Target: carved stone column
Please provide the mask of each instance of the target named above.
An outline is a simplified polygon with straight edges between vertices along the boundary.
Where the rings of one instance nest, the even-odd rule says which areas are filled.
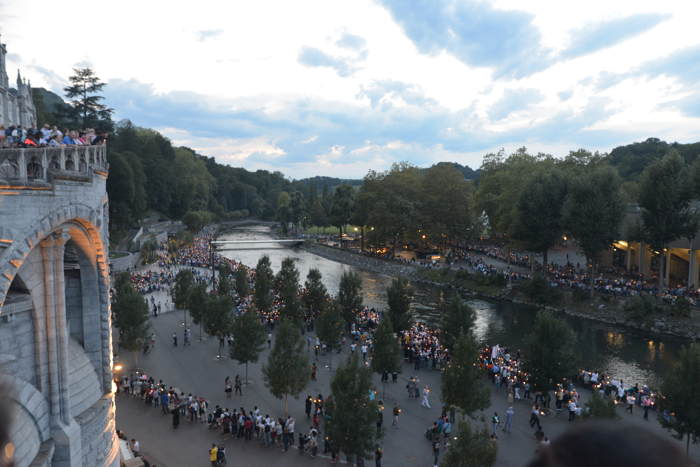
[[[56,242],[53,236],[49,236],[40,242],[42,256],[44,279],[44,315],[46,322],[46,345],[48,361],[48,395],[50,406],[51,424],[54,425],[60,420],[60,397],[59,393],[60,383],[59,377],[58,346],[56,331],[55,293],[54,274],[55,261],[54,260]]]
[[[64,263],[65,244],[71,237],[64,231],[55,234],[54,247],[55,295],[56,325],[56,330],[58,349],[61,413],[63,422],[67,424],[71,418],[70,409],[69,386],[68,377],[69,373],[68,366],[68,338],[69,334],[66,315],[65,294]]]

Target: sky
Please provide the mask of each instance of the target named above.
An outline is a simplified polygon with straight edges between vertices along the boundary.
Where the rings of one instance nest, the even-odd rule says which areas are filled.
[[[669,141],[692,142],[700,140],[700,2],[695,0],[591,0],[575,2],[550,0],[298,0],[198,1],[162,0],[106,2],[64,0],[59,6],[46,0],[0,0],[0,35],[8,50],[7,65],[12,83],[18,68],[34,87],[45,87],[61,94],[73,67],[90,66],[107,84],[104,95],[117,120],[128,119],[139,126],[157,129],[178,145],[186,145],[223,163],[250,169],[278,170],[293,179],[321,175],[360,179],[369,170],[385,170],[400,160],[424,167],[440,161],[454,161],[478,169],[484,154],[526,146],[531,151],[563,156],[579,148],[607,152],[616,146],[655,137]]]

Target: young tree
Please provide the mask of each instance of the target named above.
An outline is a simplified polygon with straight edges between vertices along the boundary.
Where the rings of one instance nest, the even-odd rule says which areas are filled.
[[[277,275],[276,282],[277,289],[281,300],[283,304],[282,311],[282,315],[290,319],[300,322],[303,320],[303,314],[299,297],[299,273],[295,265],[293,258],[287,257],[282,262],[281,267]]]
[[[121,273],[118,279],[116,291],[112,304],[112,310],[114,317],[114,325],[120,330],[119,339],[120,346],[130,351],[136,351],[141,349],[148,336],[148,332],[150,328],[148,317],[148,306],[144,299],[132,286],[128,273]]]
[[[612,168],[605,167],[587,171],[582,175],[573,178],[570,184],[566,200],[563,207],[563,223],[567,230],[573,237],[585,255],[588,262],[593,269],[590,275],[592,281],[599,254],[609,247],[619,234],[619,227],[623,217],[623,203],[620,191],[620,178]]]
[[[440,326],[440,342],[449,349],[452,350],[460,335],[470,333],[475,319],[475,314],[473,309],[465,303],[456,291],[453,291],[446,306],[442,312]]]
[[[74,75],[69,77],[70,85],[63,89],[67,97],[71,99],[70,103],[78,118],[80,119],[82,128],[95,127],[99,129],[111,129],[111,116],[113,109],[109,108],[100,102],[105,98],[100,93],[106,85],[94,73],[92,69],[88,68],[74,68]]]
[[[343,228],[349,221],[352,215],[354,196],[353,188],[347,184],[340,184],[335,190],[333,195],[330,219],[332,224],[338,227],[341,247],[343,246],[342,238]]]
[[[664,427],[673,432],[674,436],[680,439],[686,438],[686,453],[689,453],[690,442],[696,443],[700,441],[700,388],[697,383],[700,379],[700,344],[693,343],[683,348],[675,365],[674,371],[669,372],[663,382],[661,390],[662,394],[660,409],[665,412],[659,414],[659,421]]]
[[[319,270],[315,268],[309,270],[305,284],[306,294],[304,300],[310,316],[315,316],[322,308],[327,299],[327,291],[322,281],[322,276]]]
[[[452,352],[452,357],[442,374],[442,400],[447,406],[458,408],[464,416],[470,416],[476,411],[488,407],[490,403],[490,393],[483,383],[481,370],[476,364],[479,353],[479,348],[472,334],[462,334],[458,339]]]
[[[179,309],[186,309],[189,304],[189,297],[194,286],[194,277],[192,271],[189,269],[179,270],[176,276],[175,283],[172,289],[172,297],[175,307]]]
[[[207,291],[207,286],[203,283],[199,283],[194,286],[189,296],[188,307],[193,323],[199,325],[200,342],[202,338],[202,327],[209,309],[210,301],[210,297]]]
[[[310,377],[309,364],[304,343],[297,325],[287,318],[283,318],[280,322],[273,348],[268,358],[267,364],[263,366],[263,374],[265,385],[276,398],[284,400],[285,415],[288,413],[288,396],[292,395],[295,399],[306,386]]]
[[[254,291],[254,301],[257,309],[265,313],[270,312],[272,305],[272,288],[274,275],[272,271],[269,257],[266,254],[259,259],[256,268]]]
[[[371,367],[372,371],[381,375],[400,371],[401,367],[401,349],[397,337],[394,333],[392,324],[389,316],[385,316],[380,322],[374,334],[373,351],[372,356]],[[382,397],[385,397],[385,380],[382,378]]]
[[[249,293],[249,279],[248,270],[246,266],[240,263],[235,273],[235,285],[236,291],[239,297],[242,298],[246,297]]]
[[[643,172],[640,183],[639,203],[642,209],[644,236],[653,249],[664,252],[670,242],[684,235],[688,224],[694,213],[690,204],[693,196],[693,186],[691,182],[691,173],[683,160],[675,150],[671,150],[664,158],[649,165]],[[666,268],[666,259],[662,257],[659,273],[659,286],[663,287],[665,282]]]
[[[549,311],[539,311],[536,317],[532,333],[528,338],[524,362],[525,369],[529,374],[529,378],[535,390],[548,390],[563,378],[572,376],[576,370],[576,355],[574,350],[575,336],[568,324],[564,321],[557,318]]]
[[[474,431],[467,420],[463,420],[459,422],[457,429],[454,434],[454,439],[450,441],[450,446],[442,460],[441,466],[446,467],[489,467],[495,464],[497,456],[497,443],[491,440],[488,432],[484,426],[481,430]]]
[[[220,271],[217,289],[217,295],[230,297],[231,293],[233,290],[233,285],[230,278],[228,274],[224,274]]]
[[[344,271],[340,280],[337,300],[341,308],[342,315],[349,329],[352,322],[354,321],[356,313],[361,309],[363,303],[362,290],[362,280],[358,273],[354,271]]]
[[[234,319],[231,331],[232,332],[233,342],[230,348],[230,357],[241,364],[245,364],[245,382],[248,383],[248,362],[257,362],[260,353],[264,348],[266,339],[265,330],[257,314],[253,311],[247,310]]]
[[[368,395],[371,388],[371,370],[365,366],[361,364],[357,355],[352,355],[345,364],[338,368],[331,382],[331,397],[327,405],[328,418],[326,422],[326,433],[335,447],[350,457],[356,462],[360,459],[364,458],[374,450],[378,434],[375,426],[378,412],[378,405],[376,401],[370,401]]]
[[[209,296],[207,299],[207,311],[203,320],[204,328],[207,334],[217,337],[219,341],[219,346],[216,357],[221,358],[223,342],[226,336],[230,335],[233,323],[232,311],[233,307],[233,303],[231,299],[228,295],[219,295],[217,296]]]
[[[413,289],[407,279],[400,276],[393,280],[391,285],[387,290],[387,300],[389,308],[389,315],[393,324],[394,330],[397,334],[404,330],[408,330],[411,325],[412,319],[410,308],[414,293]]]
[[[321,343],[325,344],[329,352],[329,367],[332,367],[332,354],[334,349],[339,349],[340,343],[344,328],[344,323],[337,301],[333,300],[325,302],[321,309],[320,313],[316,319],[315,325],[316,333]]]

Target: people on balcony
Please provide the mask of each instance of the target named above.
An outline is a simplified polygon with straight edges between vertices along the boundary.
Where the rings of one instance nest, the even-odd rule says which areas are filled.
[[[44,124],[41,129],[31,128],[23,128],[19,126],[12,125],[6,128],[0,124],[0,148],[43,147],[47,147],[83,145],[97,145],[105,143],[107,137],[106,133],[97,134],[94,129],[89,128],[81,131],[65,129],[61,130],[56,126],[51,127],[47,124]]]

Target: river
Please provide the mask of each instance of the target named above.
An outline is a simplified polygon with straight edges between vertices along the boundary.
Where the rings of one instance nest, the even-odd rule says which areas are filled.
[[[626,328],[620,328],[590,320],[565,316],[578,337],[575,344],[582,368],[597,369],[613,376],[621,378],[628,384],[639,383],[657,387],[661,378],[669,371],[683,343],[680,339],[654,336]],[[221,251],[223,255],[253,267],[262,255],[269,255],[274,273],[278,271],[284,258],[291,257],[295,259],[302,285],[310,268],[318,268],[322,274],[324,283],[331,294],[336,294],[342,272],[355,269],[362,277],[364,301],[366,305],[380,309],[386,307],[386,289],[391,282],[391,277],[358,269],[348,265],[326,259],[301,249],[281,248],[273,240],[268,244],[256,244],[251,249],[233,249]],[[498,344],[512,348],[521,348],[533,325],[536,308],[505,302],[493,302],[481,300],[469,300],[469,305],[476,311],[475,333],[478,339],[490,345]],[[413,313],[417,319],[431,323],[437,321],[436,305],[441,298],[441,291],[432,288],[417,287]],[[271,239],[269,228],[264,226],[249,226],[239,228],[221,237],[221,240],[258,240]]]

